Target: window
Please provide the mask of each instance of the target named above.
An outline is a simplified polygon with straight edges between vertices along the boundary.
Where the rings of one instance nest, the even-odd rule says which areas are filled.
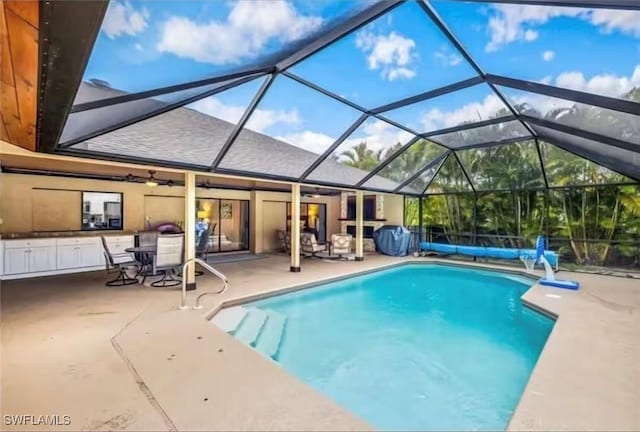
[[[122,208],[123,197],[123,193],[90,192],[82,192],[82,230],[123,230],[123,206]]]

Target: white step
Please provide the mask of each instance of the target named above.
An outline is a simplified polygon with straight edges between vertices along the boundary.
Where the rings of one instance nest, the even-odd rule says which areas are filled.
[[[226,308],[219,311],[210,321],[210,322],[229,334],[236,331],[242,321],[244,320],[248,313],[247,309],[241,306],[236,306],[234,307]]]
[[[256,349],[269,357],[273,358],[277,355],[284,332],[287,316],[273,310],[268,309],[266,312],[269,317],[260,335],[256,344]]]
[[[252,308],[248,308],[248,314],[234,334],[235,337],[239,340],[250,346],[254,346],[258,337],[268,318],[267,313],[260,309]]]

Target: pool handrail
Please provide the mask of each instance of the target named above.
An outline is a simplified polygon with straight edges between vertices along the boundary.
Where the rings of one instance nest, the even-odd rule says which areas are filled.
[[[220,291],[214,292],[208,291],[200,294],[196,299],[194,309],[201,309],[200,300],[203,296],[210,294],[221,294],[228,289],[228,281],[227,277],[200,258],[191,258],[184,263],[182,269],[182,288],[180,309],[189,309],[186,303],[186,295],[187,291],[186,289],[187,281],[186,272],[189,265],[197,263],[205,269],[223,281],[223,287]]]

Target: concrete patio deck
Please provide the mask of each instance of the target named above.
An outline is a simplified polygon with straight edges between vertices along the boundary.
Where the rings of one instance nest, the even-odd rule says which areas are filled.
[[[370,426],[203,319],[203,311],[178,311],[178,290],[138,286],[104,287],[105,274],[100,272],[2,283],[2,415],[69,415],[72,424],[58,427],[65,430],[283,430],[363,430]],[[513,429],[640,430],[640,340],[640,283],[636,280],[584,274],[562,273],[562,277],[580,280],[584,287],[577,293],[535,286],[525,294],[524,300],[559,317],[508,428]],[[228,302],[288,287],[414,260],[370,255],[364,262],[329,262],[303,259],[303,272],[290,274],[288,257],[273,255],[256,261],[220,264],[216,266],[229,277],[231,289],[222,295],[205,297],[205,311]],[[200,292],[217,289],[219,282],[208,275],[198,279]],[[34,425],[22,427],[2,426],[7,429],[56,429]]]

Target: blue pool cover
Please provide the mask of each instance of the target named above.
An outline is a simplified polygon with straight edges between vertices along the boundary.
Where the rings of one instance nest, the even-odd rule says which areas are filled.
[[[536,249],[526,249],[504,248],[492,247],[474,246],[458,245],[424,242],[420,242],[420,249],[423,251],[433,251],[444,254],[454,254],[478,257],[483,257],[503,259],[518,259],[522,256],[528,257],[534,259],[536,258]],[[558,255],[553,251],[545,250],[544,255],[551,266],[556,266],[558,262]]]

